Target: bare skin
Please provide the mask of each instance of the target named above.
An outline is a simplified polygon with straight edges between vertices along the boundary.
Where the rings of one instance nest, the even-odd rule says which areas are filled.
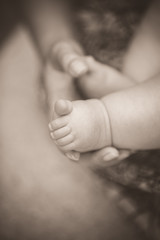
[[[146,141],[145,138],[146,138],[146,135],[145,134],[142,134],[145,137],[140,139],[142,140],[142,143],[140,144],[139,141],[137,141],[136,137],[133,136],[133,134],[132,134],[132,136],[133,137],[131,141],[133,141],[133,143],[127,143],[127,141],[126,141],[126,145],[125,144],[123,144],[123,139],[122,139],[122,144],[120,143],[117,144],[113,146],[119,146],[120,147],[124,146],[126,148],[140,149],[156,148],[160,146],[157,146],[157,143],[155,142],[153,143],[151,138],[146,145]],[[155,79],[154,77],[153,80],[150,80],[149,84],[144,85],[144,91],[143,91],[141,86],[143,86],[143,84],[139,86],[140,91],[142,94],[146,98],[146,102],[148,99],[147,99],[147,93],[150,93],[149,87],[148,88],[146,86],[155,86],[152,89],[153,90],[153,93],[156,93],[155,99],[154,100],[151,99],[150,105],[156,104],[159,97],[159,95],[157,91],[155,91],[155,88],[159,88],[159,85],[157,80],[157,78]],[[151,129],[152,129],[152,120],[154,116],[154,114],[156,114],[156,110],[155,110],[155,113],[152,114],[150,115],[150,109],[148,107],[145,109],[149,111],[148,114],[149,116],[147,116],[146,124],[145,125],[150,128],[150,130],[146,134],[151,134]],[[94,87],[94,84],[92,85],[89,80],[89,84],[85,84],[85,78],[84,77],[82,79],[84,79],[83,84],[81,84],[81,80],[78,81],[79,81],[83,89],[83,84],[84,84],[84,89],[86,89],[86,92],[89,92],[90,95],[90,89],[91,89],[91,94],[93,93],[94,96],[94,92],[96,92],[96,88]],[[126,79],[124,77],[120,78],[122,83],[123,83],[123,80],[125,80],[124,86],[122,84],[122,90],[123,88],[127,88],[136,84],[133,81],[132,82],[130,80],[126,78]],[[151,11],[147,14],[147,17],[144,19],[144,27],[146,23],[146,19],[148,16],[153,16],[153,10],[155,12],[155,6],[153,8],[151,8]],[[71,150],[72,147],[72,150],[75,150],[76,149],[76,146],[73,147],[73,143],[75,143],[73,139],[70,140],[70,142],[66,142],[66,145],[72,143],[71,147],[69,148]],[[107,109],[108,103],[107,103],[107,97],[104,97],[103,100],[106,106],[106,109]],[[93,143],[94,143],[94,135],[92,134],[92,141],[90,142],[90,145],[92,146]],[[113,83],[113,89],[116,87],[114,86],[114,81],[112,80],[112,83],[108,84],[109,87],[111,85],[112,86],[112,83]],[[150,75],[152,76],[153,69],[151,68],[151,72],[149,76],[149,73],[148,73],[148,79]],[[139,100],[137,101],[135,100],[135,103],[137,102],[138,105],[141,104],[142,101],[139,102]],[[112,132],[115,132],[116,130],[113,129],[112,123],[111,123]],[[58,144],[60,148],[60,145],[59,142],[63,142],[63,140],[60,140],[58,141]],[[134,102],[131,101],[128,102],[134,106]],[[139,98],[139,95],[137,91],[134,92],[137,94],[137,97]],[[112,109],[112,103],[109,101],[109,104],[111,104],[111,106],[109,108]],[[113,137],[113,142],[118,142],[114,139],[114,136],[112,136]],[[128,106],[127,106],[128,110],[133,108]],[[156,123],[156,127],[159,128],[159,126],[158,123]],[[106,129],[106,125],[105,124],[103,125],[104,129]],[[133,133],[135,131],[135,134],[137,133],[133,127]],[[86,138],[86,142],[89,141],[89,137],[88,138]],[[84,145],[78,146],[79,148],[82,147]],[[103,68],[99,66],[99,70]],[[122,99],[124,94],[123,94],[123,91],[122,91]],[[100,121],[100,125],[104,123]],[[110,119],[112,119],[112,116],[109,116]],[[132,132],[127,129],[127,132]],[[155,19],[157,19],[157,15],[156,15]],[[152,46],[154,41],[152,40]],[[92,69],[94,74],[94,68]],[[114,102],[113,106],[116,106]],[[92,120],[94,122],[95,121],[94,118]],[[106,121],[106,124],[108,124],[108,121]],[[144,128],[141,128],[142,132],[144,131],[142,129]],[[82,132],[82,135],[84,136],[84,133]],[[54,137],[54,133],[51,135]],[[156,49],[156,46],[159,48],[156,44],[155,49]],[[106,84],[108,83],[106,79]],[[133,91],[128,91],[129,93]],[[112,113],[115,112],[111,110]],[[114,113],[115,116],[114,117],[116,117],[116,114]],[[87,129],[89,126],[85,129],[87,131]],[[139,127],[135,125],[140,130]],[[138,144],[136,145],[136,140]],[[105,86],[104,86],[104,89],[106,89]],[[51,130],[54,130],[52,127]],[[85,151],[85,148],[82,150]],[[92,75],[92,79],[93,79],[93,75]],[[127,85],[129,81],[129,85]],[[99,94],[97,90],[97,94]],[[115,94],[113,96],[117,96]],[[109,99],[113,97],[109,97]],[[140,111],[144,112],[140,109]],[[54,121],[52,123],[54,125]],[[72,126],[74,128],[74,124]],[[116,129],[116,126],[114,125],[115,128]],[[124,136],[120,134],[120,136]],[[152,135],[154,140],[154,136]],[[67,113],[70,114],[71,112]],[[143,27],[143,24],[142,24],[142,27]],[[107,69],[106,69],[106,72],[107,72]],[[152,85],[152,82],[153,82],[153,85]],[[121,88],[117,90],[120,90]],[[121,93],[118,96],[120,95],[121,96]],[[74,103],[73,103],[73,106],[74,106]],[[96,106],[95,106],[95,109],[96,109]],[[87,119],[85,115],[85,118]],[[80,124],[79,124],[79,127],[80,127]],[[109,132],[109,135],[110,135],[110,132]],[[155,133],[155,136],[156,136],[156,133]],[[155,73],[156,71],[154,70]],[[153,23],[154,21],[152,21]],[[94,64],[93,65],[95,67]],[[90,87],[88,88],[88,86]],[[60,103],[58,103],[60,105]],[[153,109],[155,108],[153,107]],[[55,109],[55,111],[57,110]],[[107,110],[107,112],[109,111]],[[73,113],[72,115],[74,115]],[[61,121],[59,120],[59,122]],[[125,129],[123,129],[125,131]],[[88,135],[90,135],[90,133]],[[149,143],[150,145],[148,145]],[[94,150],[93,148],[92,150]],[[147,53],[146,53],[145,56]],[[133,61],[132,64],[133,64]],[[126,87],[123,87],[126,86]],[[114,91],[114,90],[111,90]],[[138,107],[137,107],[138,110]],[[135,113],[136,116],[136,113]],[[73,132],[74,132],[74,129]],[[125,137],[125,134],[124,134]],[[157,138],[156,138],[157,141]],[[109,144],[109,143],[106,143]],[[148,21],[148,19],[147,20]],[[88,90],[89,89],[89,91]],[[111,95],[112,96],[112,94]],[[113,98],[114,99],[114,97]],[[116,97],[115,98],[116,99]],[[76,117],[75,118],[76,119]],[[123,123],[123,121],[122,122]],[[60,125],[59,126],[60,127]]]
[[[50,121],[53,114],[53,108],[55,101],[61,98],[65,98],[71,100],[81,99],[78,92],[75,89],[74,84],[73,77],[78,77],[86,72],[87,72],[88,68],[83,61],[79,64],[79,60],[83,55],[83,50],[79,44],[75,43],[74,38],[72,34],[72,28],[67,18],[65,11],[62,11],[67,9],[67,6],[65,5],[64,9],[62,5],[57,4],[56,8],[51,0],[44,1],[44,0],[39,1],[33,0],[35,1],[25,1],[25,8],[28,17],[33,29],[33,34],[34,34],[42,56],[45,60],[49,53],[51,62],[55,65],[51,71],[51,64],[47,62],[47,66],[44,71],[45,87],[47,91],[47,97],[49,117]],[[129,155],[129,151],[123,150],[118,151],[116,148],[111,147],[89,154],[89,158],[91,162],[95,162],[100,165],[102,160],[108,161],[114,159],[120,160],[125,158]],[[65,39],[69,40],[69,44],[66,52],[66,46],[65,49],[65,56],[67,52],[69,57],[65,58],[65,61],[62,61],[62,58],[56,59],[55,61],[55,50],[51,47],[53,43],[58,41],[62,39],[64,40],[60,42],[66,43]],[[76,68],[71,68],[70,61],[77,57],[78,63],[78,72],[73,70]],[[74,67],[77,66],[74,60]],[[59,70],[67,73],[65,74],[59,71]],[[60,62],[57,66],[57,60]],[[60,79],[62,80],[61,82],[56,79]],[[75,152],[72,156],[73,160]],[[56,31],[56,37],[54,32]],[[80,70],[79,65],[81,65]],[[61,56],[64,54],[60,54]]]
[[[80,46],[72,40],[66,41],[61,41],[55,44],[52,50],[52,57],[54,65],[50,66],[50,74],[46,70],[45,79],[45,83],[47,91],[47,95],[49,99],[49,105],[52,113],[53,111],[52,109],[57,99],[62,96],[63,99],[67,99],[67,92],[70,100],[77,99],[78,95],[73,82],[73,77],[79,77],[77,83],[82,92],[85,97],[97,97],[99,98],[103,96],[106,91],[110,92],[133,86],[134,82],[126,77],[116,70],[110,67],[97,62],[91,57],[86,57],[82,56],[82,50],[80,50]],[[114,159],[120,160],[125,158],[129,155],[129,151],[125,150],[118,150],[112,147],[106,147],[103,149],[99,150],[95,153],[92,153],[90,157],[93,161],[97,158],[97,163],[103,161],[110,161]],[[80,156],[76,151],[65,154],[71,159],[74,160],[78,160]],[[57,82],[53,74],[57,72],[61,77],[61,82]],[[56,87],[57,91],[55,91],[55,85],[58,86],[62,83],[60,90]],[[58,117],[55,111],[55,115],[51,114],[53,118]],[[61,73],[57,70],[57,69],[61,69]],[[111,89],[107,87],[111,85]],[[67,85],[67,84],[72,82],[72,84]],[[54,138],[53,134],[50,135]],[[54,67],[56,62],[56,68]],[[60,97],[58,98],[58,93]],[[71,98],[74,97],[76,96],[76,98]],[[79,99],[81,98],[79,95]]]
[[[59,100],[56,104],[55,111],[60,113],[61,105],[66,105],[66,113],[68,108],[69,113],[64,115],[52,121],[51,125],[51,129],[53,132],[53,138],[59,137],[56,139],[56,143],[63,152],[74,150],[81,152],[85,152],[97,149],[112,145],[119,148],[124,148],[136,150],[141,149],[152,149],[159,148],[160,137],[159,134],[160,127],[159,120],[159,111],[156,109],[160,109],[159,102],[160,95],[159,90],[160,86],[159,75],[156,78],[147,82],[140,84],[133,88],[116,93],[103,97],[101,101],[100,100],[78,101],[70,102]],[[65,126],[69,127],[69,132],[65,132]],[[145,121],[141,118],[144,117]]]
[[[1,162],[0,187],[1,191],[0,206],[0,223],[1,227],[0,234],[1,239],[10,239],[14,240],[25,239],[51,239],[55,238],[59,240],[64,239],[104,239],[110,234],[110,239],[118,239],[113,230],[109,233],[110,225],[121,224],[121,215],[118,209],[114,205],[111,211],[112,198],[106,203],[107,194],[105,188],[101,182],[86,168],[67,160],[53,145],[51,140],[48,135],[47,120],[40,101],[41,95],[39,92],[39,73],[41,66],[30,37],[26,31],[20,27],[10,38],[3,47],[0,57],[0,86],[1,92],[0,99],[1,125],[0,123],[1,141]],[[126,222],[125,218],[122,227],[124,232],[123,237],[127,235],[131,225],[125,230]],[[133,240],[136,237],[133,230]],[[108,220],[108,227],[105,226]]]
[[[64,71],[69,73],[68,74],[75,77],[79,76],[78,84],[82,91],[84,96],[89,97],[97,97],[99,98],[103,96],[105,92],[110,92],[133,86],[135,83],[116,70],[110,67],[97,62],[91,57],[84,57],[80,56],[73,46],[71,41],[65,42],[63,41],[55,45],[53,49],[54,54],[56,54],[57,61]],[[106,147],[106,143],[104,145],[105,139],[102,146],[106,148],[103,148],[98,145],[96,149],[101,149],[97,153],[92,154],[92,160],[96,159],[101,162],[100,158],[105,161],[109,161],[118,158],[119,161],[129,155],[129,151],[125,150],[121,150],[118,152],[115,148],[111,147]],[[53,83],[53,76],[51,79],[49,75],[46,75],[45,80],[47,84],[48,88],[48,96],[50,96],[53,101],[53,94],[50,94],[50,90],[54,84]],[[55,111],[53,118],[56,118],[65,114],[71,114],[70,108],[64,110],[63,106],[60,106],[60,115]],[[75,160],[79,160],[80,155],[76,152],[69,151],[71,152],[65,153],[70,159]],[[57,130],[55,133],[55,137],[53,131],[52,124],[50,124],[51,136],[54,140],[60,138]],[[64,100],[66,98],[66,94],[61,91],[61,94]],[[71,136],[69,136],[65,139],[71,141],[73,140]],[[64,133],[61,134],[67,136],[67,132],[61,130],[59,131]],[[88,148],[88,150],[95,150],[95,148],[90,149],[91,147]],[[68,80],[66,79],[64,85],[66,85]],[[65,140],[58,140],[58,142],[62,142]],[[61,145],[60,149],[65,149]],[[51,71],[55,72],[54,67]],[[99,101],[100,107],[102,103]],[[94,137],[96,143],[97,138]],[[53,104],[51,101],[51,107]],[[84,146],[86,143],[84,140]],[[97,106],[98,111],[99,106]],[[50,82],[47,80],[50,79]],[[63,75],[63,71],[61,74]],[[72,96],[72,94],[69,95]]]
[[[77,84],[79,88],[85,97],[86,98],[97,98],[99,99],[108,94],[119,91],[123,89],[126,89],[135,85],[137,83],[131,79],[127,77],[123,74],[115,69],[111,67],[96,61],[96,60],[91,57],[85,57],[84,60],[86,63],[88,67],[88,72],[79,77],[77,81]]]
[[[78,87],[85,98],[100,98],[107,94],[134,86],[137,83],[134,81],[115,69],[111,67],[96,61],[92,56],[82,56],[79,52],[75,50],[73,43],[76,44],[70,40],[66,41],[61,41],[53,46],[52,55],[53,53],[54,63],[57,59],[57,64],[63,69],[61,70],[67,73],[71,76],[77,78],[76,84],[77,82]]]
[[[59,117],[54,121],[50,124],[50,128],[53,132],[51,134],[52,138],[55,139],[55,143],[59,146],[62,151],[65,152],[73,150],[81,152],[86,152],[102,148],[106,146],[106,143],[111,146],[111,135],[108,116],[106,113],[105,107],[101,101],[94,99],[96,100],[80,101],[76,101],[72,102],[64,100],[60,100],[56,102],[55,109],[56,112]],[[64,115],[64,109],[66,110]]]
[[[60,240],[83,239],[90,240],[105,239],[114,240],[120,237],[123,239],[143,239],[143,234],[139,233],[137,229],[125,216],[117,206],[117,197],[118,191],[112,186],[106,188],[101,181],[86,168],[80,165],[67,160],[52,143],[48,135],[47,119],[41,103],[40,78],[41,61],[36,51],[30,35],[24,28],[24,26],[19,26],[6,40],[1,50],[0,59],[0,110],[1,116],[0,121],[1,143],[0,180],[0,227],[0,239],[6,239],[19,240],[24,239],[28,240],[55,239]],[[115,227],[120,230],[115,232]]]
[[[159,48],[158,44],[157,25],[157,19],[159,22],[158,16],[158,12],[156,8],[157,4],[153,5],[147,14],[138,32],[137,36],[136,36],[126,57],[126,60],[124,66],[124,72],[132,77],[132,70],[127,70],[133,67],[134,69],[138,65],[138,61],[135,61],[135,49],[138,49],[140,55],[147,56],[145,57],[141,71],[139,74],[140,77],[135,78],[133,73],[133,79],[139,82],[149,79],[151,77],[159,71],[157,57],[158,59],[159,54],[157,54]],[[91,64],[90,63],[89,58],[86,57],[84,60],[90,68],[91,72],[79,78],[78,83],[86,97],[102,97],[104,92],[108,93],[134,86],[136,82],[113,70],[110,68],[101,64],[93,64],[93,60]],[[152,34],[152,38],[148,37],[147,39],[150,47],[146,49],[147,45],[145,45],[139,48],[140,44],[143,40],[145,36],[149,36],[150,32],[154,25],[155,36]],[[157,62],[157,64],[154,64],[154,68],[147,63],[147,58],[148,54],[154,56],[158,56],[152,60]],[[75,68],[73,60],[69,68]],[[144,67],[145,63],[147,67],[147,72]],[[117,79],[121,81],[118,82],[121,84],[117,84]],[[82,62],[82,57],[78,59]],[[109,78],[111,81],[107,82]],[[74,60],[78,63],[77,59]],[[99,80],[97,85],[97,79]],[[140,33],[143,32],[143,35]],[[97,69],[98,75],[96,72]],[[103,87],[102,89],[101,82]],[[127,61],[128,58],[128,63]]]

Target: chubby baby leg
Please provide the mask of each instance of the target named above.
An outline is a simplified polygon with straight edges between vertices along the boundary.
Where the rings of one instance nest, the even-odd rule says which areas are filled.
[[[96,61],[93,57],[89,56],[84,56],[83,51],[80,46],[76,42],[69,40],[65,40],[55,44],[52,49],[51,54],[52,58],[52,62],[57,61],[60,68],[67,73],[72,77],[76,79],[77,84],[83,95],[87,98],[100,98],[107,94],[127,88],[135,85],[135,82],[130,79],[120,72],[113,68],[109,66]]]
[[[73,102],[65,100],[60,100],[56,102],[55,107],[55,112],[57,116],[55,118],[49,125],[51,133],[51,137],[55,140],[55,142],[62,151],[66,153],[73,150],[80,152],[86,152],[103,148],[103,147],[111,145],[111,133],[109,120],[107,112],[104,105],[100,100],[92,99],[93,100],[79,101],[73,101]]]
[[[132,86],[135,85],[134,81],[128,78],[119,71],[109,66],[96,61],[94,58],[89,56],[90,57],[84,57],[84,60],[88,67],[88,73],[84,74],[77,79],[77,83],[78,87],[81,91],[85,98],[101,98],[106,95]]]

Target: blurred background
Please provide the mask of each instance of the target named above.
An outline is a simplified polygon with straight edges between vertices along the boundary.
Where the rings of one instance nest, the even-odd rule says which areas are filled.
[[[150,4],[151,0],[123,0],[119,1],[113,0],[69,0],[65,1],[35,0],[19,0],[14,1],[8,0],[0,0],[0,55],[3,46],[19,25],[24,26],[30,33],[41,62],[43,63],[52,44],[52,42],[60,38],[73,37],[80,43],[87,55],[92,55],[99,61],[114,67],[119,70],[121,70],[124,55],[137,27],[140,23],[142,18]],[[120,198],[123,199],[122,207],[130,219],[140,227],[150,239],[160,239],[160,209],[159,205],[160,195],[160,151],[144,151],[135,154],[116,166],[105,169],[94,169],[94,171],[105,183],[112,182],[117,183],[121,190]],[[134,209],[130,215],[130,205]]]

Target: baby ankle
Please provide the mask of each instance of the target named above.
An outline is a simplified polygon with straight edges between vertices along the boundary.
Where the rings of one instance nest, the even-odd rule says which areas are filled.
[[[106,146],[112,146],[113,141],[112,139],[112,135],[111,122],[108,110],[106,105],[104,101],[103,100],[102,98],[100,101],[104,112],[105,124],[106,128],[107,136]]]

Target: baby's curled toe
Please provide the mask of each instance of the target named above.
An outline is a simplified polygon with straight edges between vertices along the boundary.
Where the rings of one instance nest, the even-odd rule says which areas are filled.
[[[52,131],[51,135],[54,140],[56,144],[62,152],[66,153],[70,151],[85,152],[100,149],[106,146],[111,144],[110,132],[110,128],[108,116],[104,105],[101,101],[96,99],[81,101],[74,101],[72,102],[64,100],[57,101],[55,108],[56,114],[61,114],[51,123]],[[68,114],[64,115],[64,108],[66,113],[68,108]]]
[[[67,153],[74,150],[76,147],[76,145],[74,141],[66,145],[62,146],[58,145],[59,149],[64,153]]]
[[[72,102],[67,100],[59,99],[61,100],[56,101],[54,111],[55,109],[55,113],[59,116],[67,115],[67,114],[71,113],[72,109],[73,109]]]
[[[55,140],[62,138],[66,136],[70,133],[71,133],[71,128],[68,126],[64,126],[66,127],[63,127],[59,129],[54,131],[53,134],[52,134]]]
[[[74,136],[72,134],[68,134],[68,135],[64,137],[57,140],[56,139],[56,144],[60,146],[64,146],[69,144],[73,142],[74,140]]]
[[[72,102],[71,102],[67,100],[58,100],[55,104],[54,113],[55,119],[50,123],[49,124],[49,129],[50,131],[54,131],[64,127],[69,123],[68,114],[70,114],[72,110]],[[65,127],[64,132],[68,130]],[[60,131],[63,132],[63,131],[64,130]]]
[[[49,127],[50,131],[55,131],[67,126],[69,121],[68,116],[67,118],[67,114],[66,116],[60,117],[54,120],[50,123],[49,122]]]
[[[49,125],[49,128],[51,132],[50,134],[55,143],[59,148],[61,151],[65,153],[70,152],[70,156],[72,155],[72,161],[73,160],[78,160],[80,155],[79,153],[74,152],[74,154],[72,154],[72,150],[75,148],[75,138],[70,125],[69,127],[70,121],[70,115],[73,109],[73,107],[72,102],[71,102],[67,100],[58,100],[55,105],[54,112],[55,110],[55,115],[54,115],[56,119],[52,121]],[[71,158],[71,157],[67,156],[70,158]]]

